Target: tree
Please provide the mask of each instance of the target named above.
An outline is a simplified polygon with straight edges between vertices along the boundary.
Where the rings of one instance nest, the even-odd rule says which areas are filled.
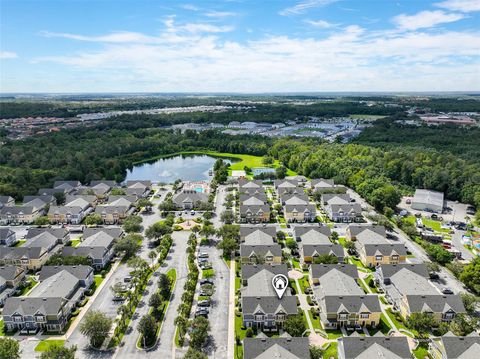
[[[434,262],[428,262],[427,261],[426,266],[429,272],[436,273],[440,271],[440,267],[438,263]]]
[[[123,223],[123,227],[124,231],[128,233],[137,232],[141,232],[142,230],[142,218],[139,216],[133,215],[129,215],[131,216],[126,217]]]
[[[190,332],[190,346],[195,349],[199,350],[203,348],[206,343],[209,334],[210,326],[209,320],[201,316],[194,318],[191,324],[192,328]]]
[[[146,347],[154,343],[156,338],[157,324],[155,318],[151,314],[147,314],[142,317],[139,322],[137,326],[137,330],[142,334],[143,338],[143,346]]]
[[[224,239],[223,239],[218,243],[217,248],[222,250],[223,252],[223,256],[229,259],[231,258],[232,254],[238,247],[238,243],[232,238],[226,238]]]
[[[191,347],[189,347],[183,358],[184,359],[208,359],[208,356],[205,354]]]
[[[227,224],[231,224],[234,222],[235,218],[234,214],[231,210],[227,210],[223,212],[222,213],[220,218],[223,223]]]
[[[114,251],[117,253],[123,253],[127,259],[134,255],[140,250],[141,246],[139,243],[142,239],[142,236],[139,234],[129,234],[122,238],[117,241],[114,246]]]
[[[467,287],[478,295],[480,292],[480,257],[476,257],[468,264],[464,267],[463,271],[460,275],[459,278]]]
[[[287,173],[287,169],[283,166],[279,166],[281,167],[277,167],[275,171],[275,176],[276,174],[277,179],[283,179],[285,178]]]
[[[276,236],[278,241],[282,241],[285,240],[286,236],[285,232],[281,231],[277,231]]]
[[[465,336],[469,334],[475,330],[476,324],[474,321],[467,316],[463,314],[457,314],[450,324],[450,330],[454,334],[458,336]]]
[[[66,347],[63,345],[54,344],[47,347],[46,351],[42,352],[40,359],[74,359],[77,348],[75,345],[70,347]]]
[[[335,242],[339,240],[339,236],[338,232],[334,231],[332,231],[331,236],[331,240]]]
[[[165,273],[161,273],[158,280],[158,285],[160,292],[161,296],[166,300],[167,300],[170,293],[171,288],[171,283],[170,279]]]
[[[448,251],[439,245],[435,244],[428,244],[425,248],[426,252],[430,258],[442,265],[444,265],[452,261],[453,259],[453,254]]]
[[[63,192],[57,192],[52,195],[54,196],[56,200],[56,204],[59,205],[63,205],[65,203],[66,197],[65,193]]]
[[[105,314],[100,311],[92,310],[85,315],[84,320],[80,324],[80,332],[88,338],[92,347],[96,348],[100,348],[108,334],[113,324],[113,320]]]
[[[43,216],[36,218],[34,221],[34,225],[39,226],[47,225],[51,222],[50,221],[48,217],[49,216]]]
[[[156,292],[154,293],[153,293],[149,300],[149,306],[153,308],[153,313],[156,313],[163,302],[163,299],[161,294],[157,292]]]
[[[287,248],[289,248],[292,253],[296,252],[298,248],[298,244],[295,239],[289,238],[286,240],[286,244]]]
[[[310,351],[310,359],[322,359],[323,357],[324,351],[318,346],[310,345],[309,349]]]
[[[103,223],[103,221],[101,215],[96,213],[92,213],[85,217],[84,223],[87,225],[98,225]]]
[[[202,230],[201,228],[200,234],[204,235],[206,239],[207,238],[208,240],[208,237],[214,235],[216,232],[213,226],[211,225],[203,225]]]
[[[480,302],[480,298],[479,298],[474,295],[467,293],[461,293],[461,298],[466,310],[468,314],[473,314],[475,313],[477,304]]]
[[[352,241],[346,241],[345,244],[345,248],[347,249],[348,253],[355,253],[356,251],[356,247],[354,242]]]
[[[4,337],[0,338],[0,359],[20,359],[20,349],[18,341],[14,339],[10,338],[9,338]]]
[[[145,236],[150,239],[153,240],[157,240],[161,238],[163,236],[167,234],[171,234],[172,230],[171,226],[167,225],[164,220],[164,222],[157,222],[150,226],[145,232]]]
[[[267,166],[272,165],[274,162],[274,160],[272,156],[267,156],[269,155],[265,156],[264,156],[262,160],[262,163]]]
[[[148,255],[148,256],[151,261],[151,265],[153,266],[153,263],[157,256],[157,255],[156,251],[152,250],[151,250]]]
[[[322,254],[315,258],[314,259],[314,263],[317,264],[337,264],[338,262],[338,258],[335,256],[331,254]]]
[[[294,316],[289,316],[284,323],[284,327],[285,331],[293,337],[301,337],[302,335],[306,329],[304,321],[302,315],[292,315]]]
[[[423,312],[421,313],[412,313],[408,318],[406,323],[408,328],[417,330],[422,337],[428,336],[428,334],[432,328],[436,326],[436,321],[432,313],[428,313]]]
[[[142,208],[142,207],[147,208],[151,208],[153,205],[151,201],[146,198],[140,198],[137,203],[137,207]]]

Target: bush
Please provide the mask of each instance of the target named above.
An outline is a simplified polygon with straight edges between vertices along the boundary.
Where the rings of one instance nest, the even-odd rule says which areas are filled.
[[[252,328],[250,326],[248,329],[247,327],[246,334],[245,333],[246,337],[250,338],[253,337],[254,333]]]

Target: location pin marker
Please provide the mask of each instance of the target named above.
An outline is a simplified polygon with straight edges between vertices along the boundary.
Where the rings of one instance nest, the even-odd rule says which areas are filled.
[[[281,299],[285,292],[287,288],[288,284],[288,279],[285,275],[281,274],[276,274],[272,279],[272,284],[276,292],[279,299]]]

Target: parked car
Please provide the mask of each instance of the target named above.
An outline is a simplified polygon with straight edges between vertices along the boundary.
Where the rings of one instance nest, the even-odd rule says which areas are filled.
[[[120,295],[115,295],[112,299],[114,302],[123,301],[125,300],[125,297]]]
[[[204,311],[199,311],[195,312],[195,317],[204,316],[202,317],[208,318],[208,312]]]
[[[124,282],[126,283],[131,282],[132,278],[131,276],[128,276],[124,278]]]
[[[195,211],[193,209],[191,212],[191,215],[195,215]]]
[[[208,279],[208,278],[206,279],[202,279],[200,280],[200,284],[201,286],[206,285],[206,284],[213,285],[214,283],[212,279]]]
[[[210,307],[211,302],[209,301],[211,300],[206,299],[208,300],[202,300],[198,302],[198,306],[201,307]]]
[[[444,288],[443,290],[442,288],[442,293],[444,294],[451,295],[449,294],[454,294],[452,290],[448,288]]]
[[[199,254],[199,258],[209,258],[209,257],[208,253],[204,252],[202,252]]]

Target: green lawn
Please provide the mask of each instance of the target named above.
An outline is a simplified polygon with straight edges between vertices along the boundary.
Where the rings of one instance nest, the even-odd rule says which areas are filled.
[[[5,336],[4,325],[4,321],[2,320],[0,320],[0,337]]]
[[[94,275],[94,277],[95,287],[98,288],[103,281],[105,279],[100,275]]]
[[[349,118],[363,119],[368,120],[375,120],[385,118],[385,116],[381,115],[375,115],[357,114],[351,114],[350,113]]]
[[[17,241],[17,242],[14,247],[19,247],[23,246],[23,244],[27,241],[25,240],[21,240]]]
[[[70,241],[71,242],[71,246],[73,247],[77,247],[81,242],[81,240],[79,239],[75,239]]]
[[[397,319],[396,313],[393,313],[390,307],[386,311],[388,315],[397,328],[398,329],[404,329],[409,330],[401,320]],[[399,314],[398,315],[399,317]]]
[[[28,277],[28,282],[29,284],[22,289],[19,295],[19,296],[23,296],[25,295],[39,283],[34,279],[33,275]]]
[[[294,268],[301,270],[301,267],[298,259],[296,258],[292,258],[292,264]]]
[[[243,323],[241,314],[240,316],[235,315],[235,338],[238,337],[241,341],[245,338],[246,334],[246,328],[242,330]],[[237,344],[236,338],[235,343],[234,352],[235,358],[242,359],[243,357],[243,346]]]
[[[331,330],[326,330],[326,332],[329,340],[330,339],[335,339],[339,338],[343,336],[342,331],[339,329],[335,329]]]
[[[331,342],[328,347],[324,352],[323,357],[324,359],[337,358],[338,356],[338,344],[335,342]]]
[[[318,315],[316,319],[313,318],[313,313],[312,315],[311,311],[307,311],[308,314],[310,318],[312,325],[314,329],[322,330],[322,329]]]
[[[64,345],[65,341],[66,340],[52,340],[48,339],[50,340],[44,340],[40,341],[38,345],[36,346],[34,350],[38,352],[46,351],[50,346],[55,345]]]
[[[212,269],[204,269],[206,270],[202,270],[202,278],[210,278],[214,276],[215,274],[214,270]]]
[[[421,342],[418,346],[413,352],[415,358],[419,359],[423,359],[426,357],[431,358],[431,357],[428,352],[428,343]]]
[[[422,221],[424,225],[433,229],[434,231],[438,232],[447,233],[451,231],[448,229],[442,229],[441,227],[441,223],[443,222],[424,218],[422,218]]]

